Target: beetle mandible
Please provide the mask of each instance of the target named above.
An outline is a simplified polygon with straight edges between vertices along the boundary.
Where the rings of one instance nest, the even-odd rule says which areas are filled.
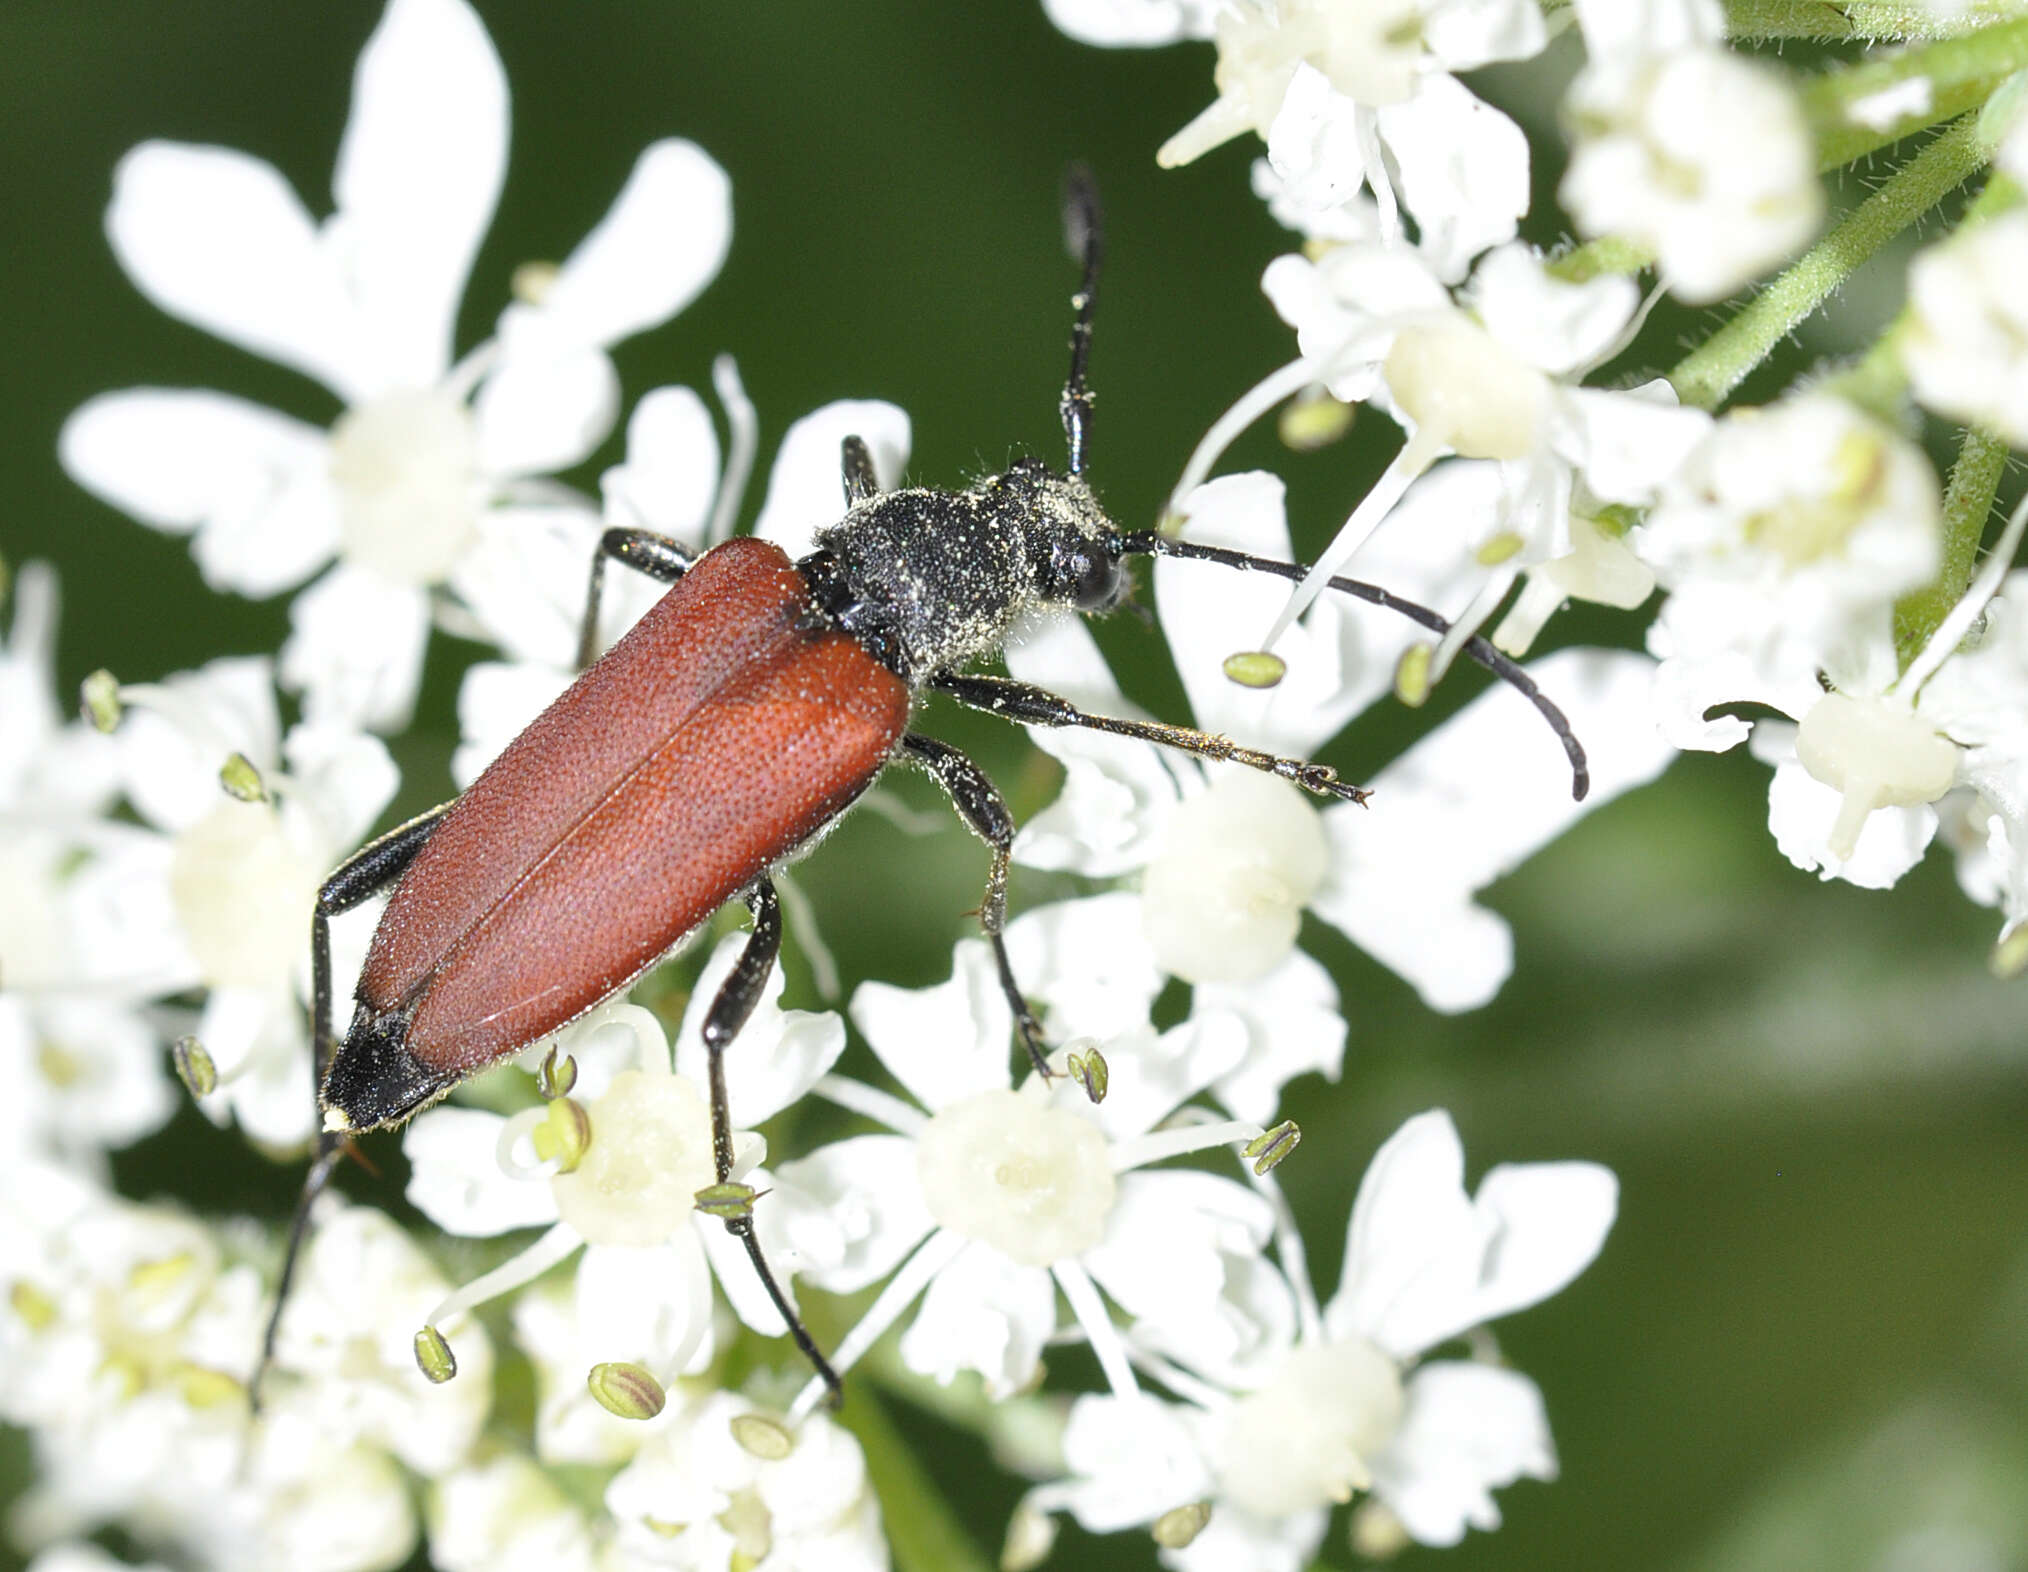
[[[753,925],[737,965],[710,1005],[704,1023],[716,1182],[729,1183],[734,1159],[723,1057],[759,1001],[782,939],[773,871],[805,850],[898,758],[928,771],[992,856],[979,916],[1026,1054],[1047,1075],[1042,1030],[1019,990],[1003,938],[1014,820],[989,778],[957,748],[908,729],[916,698],[928,690],[1026,725],[1091,728],[1261,770],[1320,794],[1362,802],[1367,794],[1324,765],[1269,754],[1190,728],[1092,715],[1032,684],[962,669],[997,652],[1018,618],[1042,607],[1104,613],[1122,600],[1129,555],[1181,556],[1300,581],[1305,567],[1116,527],[1085,478],[1093,411],[1086,378],[1102,243],[1096,189],[1079,168],[1067,182],[1065,228],[1082,270],[1060,412],[1069,454],[1063,473],[1030,457],[961,491],[878,489],[868,448],[855,436],[842,444],[845,514],[799,562],[759,538],[735,538],[694,558],[679,542],[640,529],[608,528],[593,559],[579,656],[582,675],[455,800],[389,832],[357,852],[320,886],[312,918],[314,1055],[323,1133],[298,1207],[253,1389],[257,1396],[315,1198],[329,1182],[345,1136],[402,1123],[467,1077],[540,1041],[631,983],[734,898],[749,907]],[[342,1042],[333,1033],[329,921],[390,887]],[[598,605],[607,557],[670,585],[668,592],[594,665]],[[836,1393],[839,1381],[790,1305],[760,1250],[749,1207],[725,1216],[803,1353]],[[1524,693],[1555,729],[1571,761],[1576,796],[1588,785],[1583,752],[1561,713],[1512,662],[1476,637],[1464,652]],[[1330,586],[1445,632],[1442,616],[1371,585],[1334,577]]]

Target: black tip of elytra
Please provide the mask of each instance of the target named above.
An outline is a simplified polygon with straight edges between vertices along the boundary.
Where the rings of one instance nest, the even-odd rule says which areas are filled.
[[[423,1064],[408,1047],[406,1018],[377,1012],[361,1005],[344,1040],[336,1048],[319,1094],[329,1130],[365,1131],[401,1121],[448,1090],[457,1078]]]

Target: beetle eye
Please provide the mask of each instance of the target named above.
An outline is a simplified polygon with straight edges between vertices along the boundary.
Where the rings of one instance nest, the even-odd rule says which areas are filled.
[[[1053,566],[1060,596],[1072,602],[1080,611],[1095,612],[1109,609],[1117,602],[1120,592],[1119,564],[1109,553],[1081,544],[1059,546],[1054,554]]]

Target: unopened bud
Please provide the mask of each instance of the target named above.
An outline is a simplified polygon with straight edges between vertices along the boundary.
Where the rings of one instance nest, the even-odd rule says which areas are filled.
[[[1300,1143],[1301,1131],[1294,1121],[1286,1120],[1248,1143],[1243,1149],[1243,1156],[1253,1161],[1255,1176],[1264,1176],[1290,1156]]]
[[[1010,1519],[999,1562],[1000,1572],[1030,1572],[1045,1561],[1053,1549],[1057,1538],[1057,1524],[1054,1517],[1024,1501],[1017,1505]]]
[[[757,1194],[753,1188],[736,1181],[704,1187],[695,1193],[695,1208],[706,1215],[724,1220],[750,1217]]]
[[[1151,1535],[1158,1546],[1165,1549],[1180,1550],[1191,1544],[1209,1523],[1213,1512],[1209,1501],[1201,1501],[1173,1509],[1161,1515],[1151,1526]]]
[[[734,1441],[750,1455],[764,1461],[780,1461],[788,1457],[795,1448],[795,1436],[779,1421],[758,1413],[746,1413],[732,1417],[729,1427]]]
[[[1995,945],[1989,958],[1989,965],[1992,975],[2003,981],[2018,977],[2028,970],[2028,921],[2022,921],[2006,931]]]
[[[1086,1051],[1069,1053],[1066,1060],[1066,1072],[1084,1091],[1092,1104],[1104,1102],[1109,1083],[1109,1071],[1106,1059],[1095,1045]]]
[[[589,1114],[581,1104],[568,1097],[558,1097],[549,1104],[546,1117],[530,1134],[531,1144],[539,1161],[556,1161],[559,1173],[570,1173],[580,1165],[592,1142],[593,1130]]]
[[[102,733],[111,733],[118,727],[122,712],[118,681],[108,670],[101,668],[84,679],[81,690],[81,707],[84,718]]]
[[[1272,688],[1282,681],[1287,672],[1286,661],[1269,651],[1245,651],[1228,655],[1221,666],[1227,679],[1240,686],[1256,689]]]
[[[433,1384],[442,1385],[456,1376],[457,1366],[455,1356],[446,1339],[434,1325],[425,1325],[415,1334],[413,1344],[415,1360],[420,1371]]]
[[[652,1374],[640,1365],[626,1362],[605,1362],[593,1366],[587,1376],[587,1387],[593,1398],[609,1412],[620,1418],[644,1421],[656,1417],[666,1405],[666,1391]]]
[[[255,803],[266,801],[268,793],[258,768],[242,753],[234,752],[227,757],[219,772],[220,783],[226,793],[240,802]]]
[[[1394,690],[1399,701],[1411,708],[1423,706],[1432,690],[1429,675],[1435,647],[1425,642],[1416,642],[1407,647],[1398,661],[1395,675]]]
[[[552,1044],[537,1071],[537,1093],[545,1102],[568,1096],[576,1084],[578,1071],[574,1057],[567,1054],[559,1056],[558,1048]]]
[[[171,1046],[172,1061],[178,1076],[194,1099],[201,1099],[211,1094],[217,1088],[217,1074],[214,1061],[200,1040],[195,1035],[185,1035],[177,1039]]]
[[[1296,452],[1314,451],[1335,443],[1349,432],[1354,422],[1354,406],[1341,402],[1322,389],[1313,389],[1297,397],[1285,405],[1278,419],[1278,433],[1285,446]]]
[[[509,288],[516,301],[529,306],[542,306],[560,276],[561,268],[556,262],[543,260],[531,260],[519,264],[512,272]]]

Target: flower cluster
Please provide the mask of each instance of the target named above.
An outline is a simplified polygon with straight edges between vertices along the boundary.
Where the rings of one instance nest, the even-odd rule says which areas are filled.
[[[722,1068],[736,1130],[714,1130],[706,1015],[745,948],[732,933],[675,959],[689,1003],[622,992],[406,1128],[407,1200],[435,1232],[327,1196],[313,1209],[284,1314],[267,1326],[283,1245],[260,1227],[121,1196],[109,1156],[163,1127],[183,1086],[205,1117],[281,1161],[316,1140],[308,934],[322,879],[369,838],[404,788],[395,759],[437,631],[476,641],[449,778],[415,791],[463,789],[573,680],[586,568],[604,531],[645,528],[703,552],[740,530],[761,427],[732,359],[626,404],[610,351],[698,298],[729,253],[731,182],[689,141],[646,147],[606,216],[555,265],[524,265],[478,344],[456,342],[467,279],[506,178],[508,86],[467,0],[392,0],[359,61],[326,218],[250,154],[152,141],[120,161],[106,228],[127,276],[164,311],[312,378],[336,401],[313,421],[207,389],[135,388],[92,397],[63,426],[59,457],[80,486],[151,528],[183,534],[213,589],[293,599],[285,644],[142,682],[95,675],[74,721],[54,695],[55,575],[23,565],[0,658],[0,1147],[0,1418],[27,1433],[37,1473],[7,1527],[38,1567],[99,1569],[102,1529],[182,1565],[357,1572],[400,1565],[719,1572],[887,1566],[879,1422],[829,1414],[781,1339],[795,1310],[854,1383],[935,1390],[1025,1478],[1003,1564],[1038,1565],[1066,1515],[1093,1532],[1144,1530],[1171,1567],[1307,1567],[1340,1505],[1368,1554],[1498,1527],[1497,1489],[1558,1471],[1544,1397],[1484,1329],[1573,1282],[1602,1249],[1618,1208],[1614,1175],[1583,1161],[1494,1166],[1468,1191],[1460,1133],[1442,1109],[1414,1116],[1378,1150],[1350,1202],[1340,1287],[1321,1300],[1275,1169],[1297,1146],[1285,1088],[1344,1076],[1349,1018],[1317,947],[1349,938],[1442,1013],[1484,1006],[1514,970],[1513,934],[1481,893],[1592,809],[1657,777],[1681,749],[1751,748],[1774,768],[1769,827],[1798,866],[1888,886],[1942,834],[1970,897],[2004,911],[2003,964],[2028,965],[2028,572],[2010,571],[2028,506],[1977,561],[2008,441],[2028,441],[2028,359],[2009,285],[2028,235],[2011,176],[1911,267],[1909,307],[1864,363],[1716,416],[1814,255],[1665,376],[1637,363],[1651,307],[1725,298],[1807,247],[1825,218],[1818,168],[1943,117],[1917,49],[1852,86],[1834,73],[1809,86],[1728,46],[1716,0],[1047,0],[1060,27],[1097,45],[1213,42],[1216,97],[1159,150],[1171,167],[1258,134],[1251,188],[1302,245],[1266,265],[1261,288],[1296,345],[1195,447],[1163,528],[1204,551],[1291,559],[1283,479],[1214,470],[1237,434],[1283,402],[1292,446],[1327,438],[1364,401],[1401,427],[1401,449],[1299,586],[1174,555],[1154,567],[1154,610],[1197,726],[1247,747],[1308,759],[1389,694],[1416,705],[1461,657],[1505,676],[1374,774],[1375,803],[1319,806],[1281,778],[1097,730],[1034,728],[1063,782],[1011,849],[1061,897],[952,950],[948,980],[923,989],[858,978],[843,1012],[789,1009],[771,976]],[[750,530],[799,558],[838,513],[840,441],[861,437],[882,487],[899,483],[912,431],[895,405],[851,400],[788,424]],[[1564,99],[1570,246],[1536,249],[1528,136],[1460,74],[1538,56],[1563,32],[1585,51]],[[1083,623],[1069,616],[1018,628],[1007,669],[1097,715],[1137,717]],[[1661,588],[1644,649],[1565,647],[1519,666],[1570,600],[1634,612]],[[1995,102],[1923,154],[2028,173],[2028,139]],[[1909,431],[1915,407],[1975,423],[1946,487]],[[619,637],[661,590],[615,571],[593,645]],[[345,914],[331,928],[339,998],[363,966],[371,920]],[[1015,1074],[1016,1019],[1009,967],[1050,1048]],[[828,1141],[773,1154],[759,1126],[790,1113]],[[1329,581],[1353,560],[1399,601],[1364,607]],[[795,944],[828,966],[806,905],[778,872]],[[576,473],[618,431],[625,455],[587,487]],[[765,1285],[728,1220],[773,1264]]]

